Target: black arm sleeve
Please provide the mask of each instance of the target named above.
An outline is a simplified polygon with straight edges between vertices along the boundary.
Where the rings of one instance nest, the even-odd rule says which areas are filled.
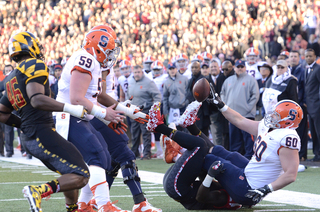
[[[17,116],[13,114],[11,114],[5,124],[10,126],[20,128],[21,124],[21,119]]]
[[[0,103],[4,105],[12,110],[14,110],[14,109],[11,104],[9,100],[8,99],[6,91],[5,94],[1,97],[0,102]]]

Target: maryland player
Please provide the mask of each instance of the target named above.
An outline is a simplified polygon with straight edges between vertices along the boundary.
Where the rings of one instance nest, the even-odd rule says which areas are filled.
[[[256,80],[262,79],[262,77],[259,71],[257,65],[258,60],[259,62],[259,51],[256,49],[252,47],[248,49],[247,49],[244,55],[245,56],[246,64],[246,70],[248,74],[254,77],[255,77]]]
[[[120,62],[119,67],[120,71],[122,75],[118,78],[118,81],[120,85],[120,102],[122,102],[129,99],[127,92],[128,88],[128,83],[131,78],[133,78],[132,69],[132,68],[131,64],[129,60],[124,60]]]
[[[216,105],[222,113],[231,123],[253,135],[258,135],[254,145],[254,154],[250,161],[238,153],[225,150],[222,146],[218,146],[208,147],[203,140],[201,141],[202,134],[198,128],[187,128],[194,136],[168,128],[164,124],[157,105],[150,110],[150,118],[147,127],[148,130],[160,132],[174,140],[179,144],[188,149],[167,172],[164,178],[164,187],[169,196],[181,202],[185,202],[189,208],[193,208],[192,199],[188,198],[195,189],[189,185],[200,173],[199,163],[194,164],[194,158],[199,157],[200,159],[205,157],[203,167],[208,173],[199,188],[196,199],[204,203],[213,195],[210,188],[214,179],[216,179],[232,198],[236,202],[246,206],[253,206],[260,202],[267,194],[280,189],[295,181],[297,175],[299,164],[299,159],[300,139],[295,129],[298,127],[303,115],[302,109],[297,103],[290,100],[283,100],[276,105],[272,113],[267,115],[262,121],[255,121],[244,118],[238,113],[231,109],[223,103],[217,93],[212,88],[213,99],[208,99],[210,103]],[[182,175],[190,177],[184,178],[184,182],[190,186],[182,186],[183,183],[176,178]],[[196,112],[186,117],[186,122],[194,119]],[[180,168],[174,168],[181,160],[186,160]],[[171,172],[175,172],[177,177],[172,177]],[[187,174],[183,174],[188,169],[192,171]],[[189,156],[182,157],[189,151]],[[209,154],[206,153],[209,148]]]
[[[41,212],[41,199],[54,193],[61,192],[65,192],[65,196],[67,211],[78,211],[76,202],[79,189],[87,184],[89,177],[89,171],[80,153],[75,146],[60,136],[55,130],[51,111],[63,111],[79,118],[83,118],[86,114],[84,107],[79,105],[72,105],[68,103],[60,103],[49,97],[50,93],[48,78],[48,69],[43,60],[42,51],[42,47],[36,37],[32,33],[24,31],[16,34],[11,37],[9,41],[9,52],[11,59],[18,63],[17,68],[6,77],[5,85],[6,93],[1,99],[0,110],[0,121],[12,126],[20,127],[27,140],[22,140],[27,152],[39,159],[51,170],[61,174],[59,178],[38,186],[25,186],[23,190],[24,195],[28,200],[32,212]],[[12,110],[17,110],[21,119],[11,113]]]
[[[209,139],[202,133],[200,131],[195,124],[197,112],[201,105],[201,103],[195,101],[189,105],[179,120],[180,126],[186,127],[193,136],[177,130],[169,128],[163,123],[163,119],[160,113],[160,104],[156,102],[150,110],[150,118],[147,126],[147,130],[160,132],[166,135],[165,137],[164,148],[166,162],[172,162],[173,155],[176,163],[168,169],[164,177],[163,184],[164,189],[169,196],[180,203],[188,210],[208,210],[227,209],[232,210],[240,208],[242,206],[234,202],[223,188],[218,183],[210,182],[210,192],[207,193],[206,199],[200,202],[196,197],[200,193],[199,189],[204,179],[203,177],[206,172],[202,167],[204,163],[204,159],[212,145]],[[175,140],[177,143],[173,142],[171,139]],[[182,149],[179,145],[180,145],[186,149]]]

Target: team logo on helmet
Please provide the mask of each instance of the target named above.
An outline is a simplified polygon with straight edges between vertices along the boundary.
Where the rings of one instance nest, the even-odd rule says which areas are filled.
[[[20,32],[12,36],[9,41],[9,54],[12,59],[15,60],[17,59],[16,56],[24,54],[27,54],[34,58],[44,60],[44,57],[42,52],[43,48],[38,39],[32,33],[25,31],[24,32]]]
[[[299,104],[291,100],[282,100],[275,105],[273,111],[265,116],[265,125],[271,128],[285,128],[294,129],[298,128],[301,121],[303,117],[303,113],[302,109]]]

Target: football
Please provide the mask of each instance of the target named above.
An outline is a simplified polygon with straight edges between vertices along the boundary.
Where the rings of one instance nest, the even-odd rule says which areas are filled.
[[[202,102],[207,99],[210,93],[210,87],[209,83],[206,78],[203,78],[199,80],[194,84],[193,91],[193,95],[195,99],[199,102]]]

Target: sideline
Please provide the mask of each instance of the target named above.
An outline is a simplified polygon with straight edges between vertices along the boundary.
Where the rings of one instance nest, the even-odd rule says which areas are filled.
[[[272,193],[267,196],[264,200],[272,202],[301,206],[312,208],[320,209],[320,195],[308,193],[291,191],[287,190],[279,190]],[[0,161],[12,162],[17,163],[28,165],[40,166],[44,166],[41,161],[36,158],[29,160],[24,157],[22,157],[20,151],[15,150],[13,157],[9,158],[4,157],[0,157]],[[139,170],[139,175],[142,181],[152,183],[162,184],[164,174],[160,173]],[[119,172],[117,178],[122,178],[121,172]],[[54,172],[51,173],[54,174]]]

